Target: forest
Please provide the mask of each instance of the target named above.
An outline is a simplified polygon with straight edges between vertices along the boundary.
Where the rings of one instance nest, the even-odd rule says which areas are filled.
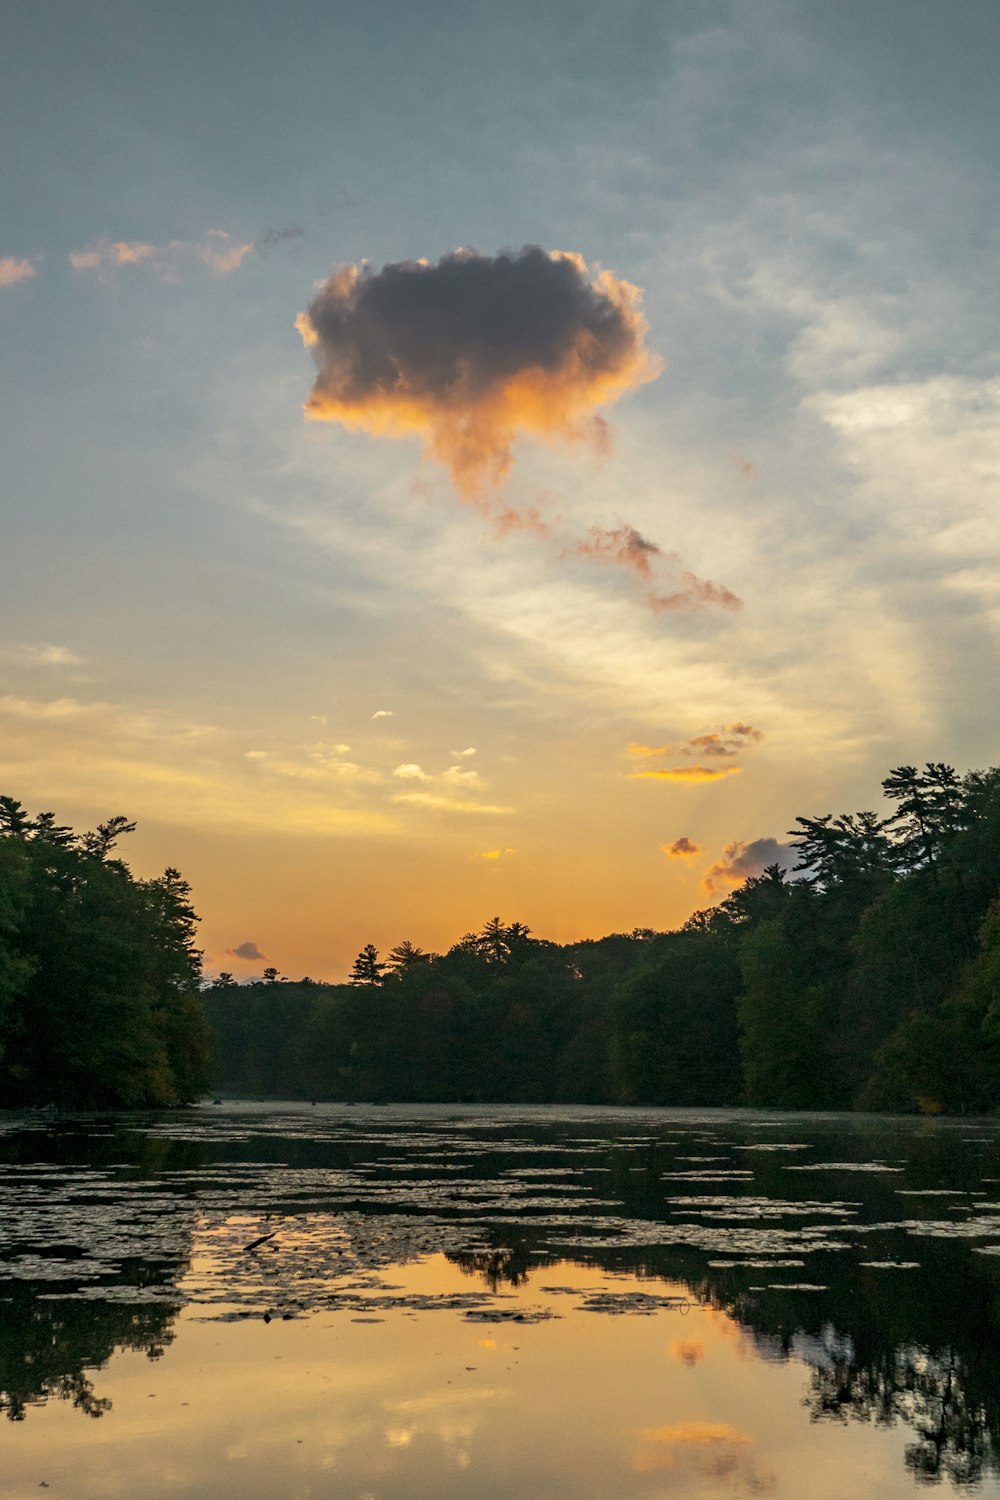
[[[561,946],[535,936],[525,924],[493,918],[440,955],[403,940],[383,957],[371,943],[357,955],[348,984],[285,980],[274,968],[247,985],[225,973],[203,988],[190,889],[175,869],[149,881],[134,878],[115,846],[135,826],[119,816],[82,835],[0,796],[0,1107],[122,1108],[184,1104],[204,1094],[344,1100],[597,1103],[675,1106],[750,1105],[794,1109],[890,1109],[930,1112],[990,1112],[1000,1108],[1000,768],[965,773],[934,763],[896,767],[883,782],[884,811],[797,818],[789,837],[798,859],[790,874],[774,865],[674,931],[636,930]]]
[[[174,868],[151,880],[136,880],[115,851],[116,843],[135,826],[120,815],[79,836],[48,812],[31,817],[13,797],[0,797],[0,1107],[51,1106],[67,1110],[179,1105],[199,1098],[207,1085],[208,1033],[200,996],[200,954],[195,945],[197,917],[191,906],[189,888]]]
[[[440,955],[403,940],[382,959],[374,944],[363,948],[345,985],[289,981],[270,968],[258,982],[240,985],[223,973],[202,994],[212,1043],[212,1085],[221,1094],[350,1101],[568,1102],[674,1106],[749,1105],[781,1108],[991,1112],[1000,1107],[1000,768],[958,774],[951,766],[895,767],[883,782],[884,811],[797,818],[789,838],[799,858],[790,876],[774,865],[676,931],[639,930],[560,946],[536,937],[524,924],[494,918]]]

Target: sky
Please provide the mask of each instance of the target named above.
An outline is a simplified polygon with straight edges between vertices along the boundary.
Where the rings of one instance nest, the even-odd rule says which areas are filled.
[[[178,866],[193,888],[207,970],[342,979],[363,943],[443,949],[496,914],[559,942],[680,923],[777,858],[796,816],[878,807],[880,781],[893,765],[943,759],[963,769],[997,762],[1000,392],[997,256],[1000,13],[993,0],[754,0],[398,4],[243,0],[42,0],[7,10],[2,56],[0,639],[0,790],[82,829],[120,812],[139,822],[124,851],[138,875]]]

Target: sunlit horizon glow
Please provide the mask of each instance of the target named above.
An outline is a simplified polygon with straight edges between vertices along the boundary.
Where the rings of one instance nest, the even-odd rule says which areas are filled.
[[[963,769],[997,763],[995,709],[983,686],[1000,678],[1000,563],[995,494],[1000,408],[993,224],[1000,194],[990,148],[1000,15],[929,0],[901,28],[889,3],[632,4],[624,19],[592,3],[400,14],[391,29],[338,3],[246,14],[233,1],[154,8],[81,0],[55,29],[26,7],[4,38],[5,212],[0,252],[6,476],[0,600],[0,790],[82,829],[121,811],[139,824],[122,851],[140,875],[177,865],[193,887],[208,973],[260,974],[264,955],[285,975],[341,980],[364,943],[444,949],[497,913],[557,942],[677,924],[777,860],[796,816],[874,808],[891,766],[943,759]]]

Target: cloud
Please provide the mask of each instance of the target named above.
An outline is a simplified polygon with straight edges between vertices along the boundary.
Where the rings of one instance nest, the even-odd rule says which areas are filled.
[[[607,431],[595,411],[658,374],[661,363],[642,346],[647,326],[639,311],[639,290],[606,270],[592,273],[579,255],[530,247],[491,256],[460,248],[435,263],[406,261],[387,264],[377,273],[366,264],[342,266],[322,286],[296,325],[318,364],[318,375],[304,411],[310,419],[331,421],[381,437],[420,436],[431,455],[447,467],[460,494],[469,499],[501,481],[512,465],[512,443],[524,433],[551,440],[588,437],[606,442]]]
[[[554,524],[545,520],[536,507],[530,507],[523,512],[509,507],[493,514],[493,519],[497,536],[502,537],[513,531],[527,531],[546,538],[551,535]]]
[[[517,852],[514,848],[497,848],[481,851],[477,858],[487,861],[494,862],[513,855]]]
[[[628,522],[611,529],[592,525],[583,538],[565,550],[563,556],[580,556],[626,568],[645,582],[652,582],[657,567],[679,571],[675,587],[668,593],[658,593],[652,588],[642,596],[654,612],[696,611],[712,605],[733,611],[742,608],[742,600],[726,587],[700,578],[683,567],[680,557],[674,552],[664,552],[660,545],[648,539]]]
[[[428,774],[418,763],[403,763],[395,768],[392,773],[393,777],[403,780],[410,780],[429,784],[435,782],[447,787],[472,788],[477,789],[482,787],[483,783],[479,773],[472,769],[459,766],[450,766],[438,775]]]
[[[11,694],[0,695],[0,712],[18,718],[40,720],[65,720],[91,716],[100,713],[109,706],[103,703],[85,703],[73,698],[67,697],[51,700],[30,700]]]
[[[428,781],[432,778],[416,763],[405,763],[396,767],[392,773],[393,777],[411,780]]]
[[[266,956],[254,941],[246,941],[233,948],[225,950],[229,955],[248,962],[260,962],[266,960]]]
[[[396,716],[393,710],[381,709],[374,712],[371,716],[372,721]]]
[[[464,759],[472,757],[477,753],[475,747],[470,746],[462,750],[453,750],[450,752],[452,756],[458,759]]]
[[[779,843],[776,839],[769,837],[747,842],[735,841],[726,846],[722,858],[714,863],[703,878],[702,885],[707,894],[715,896],[725,893],[727,887],[734,888],[741,885],[749,878],[761,875],[767,867],[776,864],[786,871],[792,870],[797,862],[796,852],[792,845]]]
[[[575,554],[601,559],[630,568],[644,578],[650,577],[652,559],[663,554],[659,545],[643,537],[636,528],[627,523],[616,529],[607,530],[595,525],[590,528],[585,538],[573,550]]]
[[[509,815],[514,811],[513,807],[479,803],[443,793],[414,791],[392,795],[391,801],[395,804],[405,804],[435,810],[466,813],[497,815]]]
[[[145,242],[114,241],[103,235],[81,249],[69,252],[70,266],[77,271],[93,271],[104,281],[110,280],[117,271],[126,266],[146,265],[158,273],[165,281],[173,281],[186,266],[199,263],[219,275],[229,274],[239,268],[245,258],[257,249],[255,242],[236,243],[225,231],[210,229],[202,242],[175,240],[160,244]]]
[[[741,773],[741,768],[737,766],[711,767],[696,765],[661,768],[652,770],[633,772],[630,779],[655,779],[685,783],[712,782]]]
[[[684,858],[692,856],[699,852],[699,846],[686,836],[681,836],[673,844],[661,846],[662,850],[671,858]]]
[[[704,756],[722,758],[732,758],[751,745],[758,743],[763,737],[763,732],[753,726],[738,723],[727,726],[723,729],[692,738],[687,753],[696,753]]]
[[[740,771],[738,766],[717,767],[703,765],[703,760],[733,760],[742,751],[760,742],[764,738],[763,731],[748,723],[734,722],[717,730],[698,735],[679,745],[666,744],[651,746],[638,742],[631,742],[626,749],[632,757],[645,758],[673,753],[697,759],[698,763],[687,767],[683,766],[631,773],[632,779],[662,779],[680,781],[712,781]]]
[[[325,747],[314,747],[308,751],[306,760],[276,759],[266,752],[249,752],[246,758],[257,760],[262,771],[272,776],[298,781],[378,784],[384,780],[383,774],[376,769],[341,759],[337,754],[328,753]]]
[[[669,593],[660,595],[650,593],[646,598],[650,606],[656,613],[698,610],[710,606],[717,606],[726,610],[735,611],[743,608],[743,601],[729,589],[710,580],[701,579],[689,571],[684,570],[680,587]]]
[[[55,667],[80,665],[82,659],[79,655],[68,648],[52,644],[22,644],[0,648],[0,659],[35,666],[51,666]]]
[[[19,258],[7,256],[0,258],[0,288],[12,286],[37,276],[37,265],[35,261],[29,258]]]

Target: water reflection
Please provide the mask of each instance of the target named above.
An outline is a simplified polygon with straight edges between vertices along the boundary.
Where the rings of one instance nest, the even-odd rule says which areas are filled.
[[[1000,1440],[1000,1255],[1000,1181],[1000,1132],[991,1125],[662,1114],[555,1118],[542,1112],[266,1111],[205,1109],[168,1119],[61,1122],[57,1129],[8,1119],[0,1140],[0,1409],[18,1422],[30,1408],[55,1400],[96,1418],[111,1408],[100,1372],[119,1350],[157,1360],[175,1337],[179,1317],[260,1324],[320,1312],[367,1325],[444,1313],[486,1341],[527,1325],[579,1327],[612,1314],[670,1320],[661,1351],[673,1370],[700,1379],[713,1332],[735,1330],[745,1364],[807,1371],[797,1399],[815,1428],[907,1429],[904,1466],[912,1480],[994,1485]],[[738,1423],[700,1416],[636,1426],[629,1462],[635,1475],[671,1474],[671,1483],[725,1485],[757,1493],[769,1483],[757,1446]]]

